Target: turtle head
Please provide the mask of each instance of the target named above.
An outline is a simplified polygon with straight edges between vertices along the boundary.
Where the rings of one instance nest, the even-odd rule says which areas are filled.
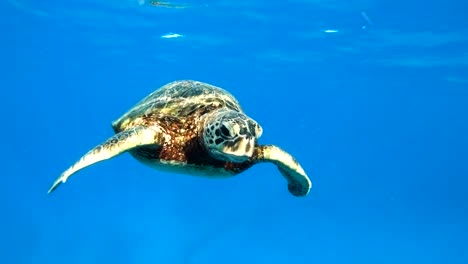
[[[204,145],[212,157],[221,160],[235,162],[243,162],[249,159],[252,155],[258,139],[262,133],[262,129],[259,124],[252,119],[241,113],[232,110],[222,109],[210,114],[206,119],[202,136]]]

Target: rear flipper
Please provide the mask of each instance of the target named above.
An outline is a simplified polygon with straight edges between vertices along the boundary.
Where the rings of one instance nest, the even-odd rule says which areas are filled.
[[[309,192],[312,184],[305,172],[298,162],[288,153],[276,146],[272,145],[257,146],[253,156],[254,162],[271,162],[277,165],[278,169],[288,182],[288,188],[289,192],[295,196],[306,196]]]
[[[162,145],[163,134],[159,128],[149,128],[138,126],[121,132],[111,137],[101,144],[97,146],[87,153],[77,162],[65,171],[61,175],[53,184],[48,191],[49,194],[55,190],[61,183],[65,183],[70,176],[78,171],[95,163],[112,158],[122,153],[139,146],[152,144],[157,145]]]

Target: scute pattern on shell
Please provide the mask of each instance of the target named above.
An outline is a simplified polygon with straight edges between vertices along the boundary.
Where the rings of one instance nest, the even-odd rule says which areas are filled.
[[[227,91],[218,87],[197,81],[185,80],[183,81],[175,81],[164,86],[150,94],[117,120],[113,122],[114,129],[118,131],[123,130],[132,121],[140,117],[152,115],[167,116],[182,118],[189,116],[193,113],[203,109],[205,113],[211,111],[216,108],[225,107],[239,112],[243,112],[237,100]]]

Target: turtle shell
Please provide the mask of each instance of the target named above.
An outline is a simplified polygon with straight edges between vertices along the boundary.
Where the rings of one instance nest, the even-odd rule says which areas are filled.
[[[112,126],[116,132],[121,131],[131,126],[132,122],[141,117],[145,117],[151,115],[163,118],[171,117],[176,118],[185,118],[195,113],[202,115],[216,109],[224,107],[236,111],[243,113],[238,101],[230,93],[223,89],[206,83],[189,80],[177,81],[165,85],[150,94],[138,103],[121,117],[112,123]]]

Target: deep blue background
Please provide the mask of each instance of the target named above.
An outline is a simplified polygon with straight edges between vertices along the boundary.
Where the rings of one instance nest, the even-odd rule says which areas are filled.
[[[367,0],[224,1],[188,1],[185,9],[158,8],[135,0],[59,1],[6,0],[0,4],[0,61],[2,164],[0,239],[0,263],[396,263],[468,263],[468,121],[468,5],[463,1],[371,1]],[[47,196],[46,191],[56,177],[90,148],[113,134],[109,124],[151,91],[166,83],[178,79],[195,79],[223,87],[236,96],[246,112],[263,126],[262,144],[272,143],[290,151],[301,163],[315,184],[309,196],[301,199],[289,195],[284,180],[273,165],[259,165],[232,179],[216,180],[158,172],[139,164],[127,154],[89,168],[76,175],[53,195]],[[181,34],[181,38],[165,39],[160,36],[171,32]],[[362,11],[372,20],[366,22]]]

